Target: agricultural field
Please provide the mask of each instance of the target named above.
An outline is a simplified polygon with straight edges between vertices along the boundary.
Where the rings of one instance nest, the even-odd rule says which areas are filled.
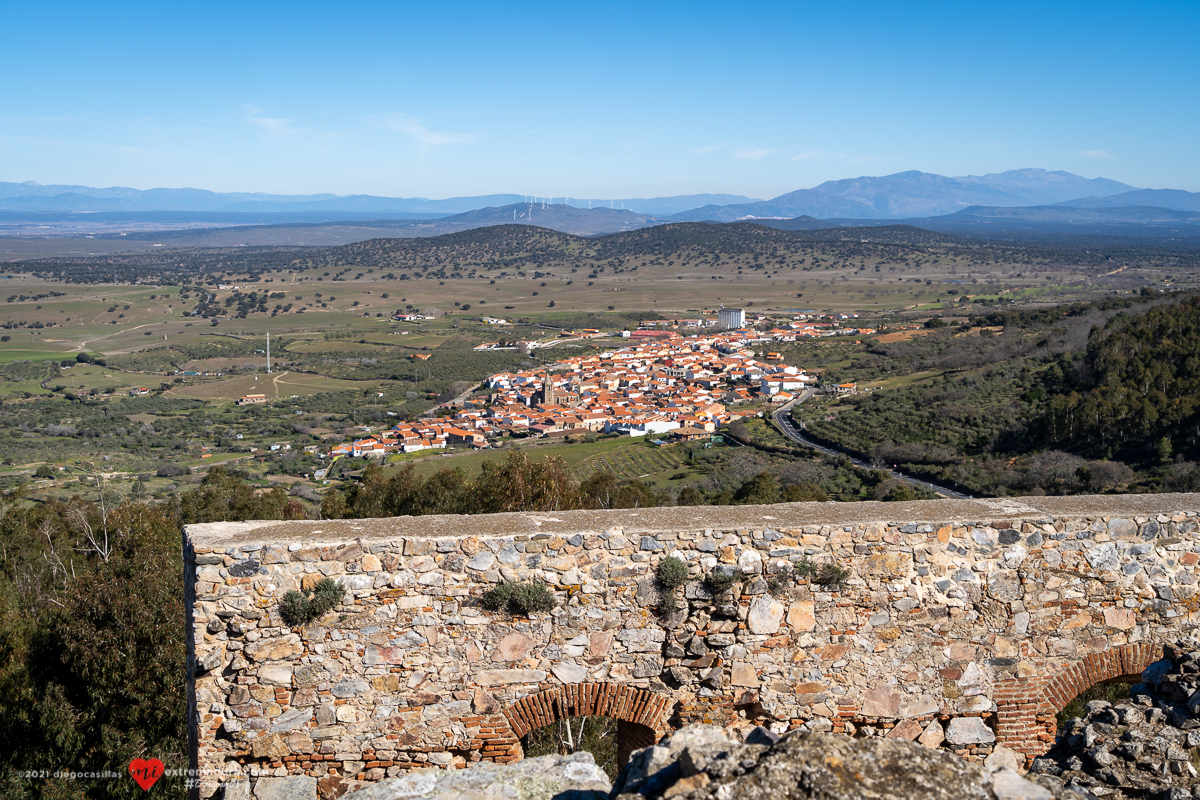
[[[177,286],[202,275],[209,308],[223,309],[231,298],[256,296],[255,304],[229,306],[248,310],[244,318],[224,314],[237,331],[261,331],[252,321],[262,315],[285,325],[308,313],[317,318],[307,325],[337,325],[411,307],[437,316],[486,314],[550,320],[562,312],[632,311],[684,314],[723,303],[779,312],[792,307],[879,312],[937,309],[1001,302],[1039,302],[1109,293],[1149,285],[1196,283],[1196,260],[1186,251],[1136,251],[1116,246],[1099,248],[1000,244],[959,238],[903,227],[864,230],[783,231],[745,223],[726,225],[686,223],[593,238],[578,237],[525,226],[499,226],[426,239],[379,239],[330,248],[217,248],[172,250],[98,258],[24,262],[12,280],[21,283],[54,275],[68,282],[93,282],[112,271],[120,284],[143,281],[149,273],[167,277]],[[1111,268],[1118,258],[1130,266],[1122,271]],[[220,280],[239,289],[213,289]],[[187,299],[195,303],[206,297],[195,291]]]
[[[270,399],[308,395],[330,392],[363,390],[363,385],[352,381],[339,380],[311,374],[284,371],[270,374],[265,373],[200,381],[165,391],[162,396],[170,398],[195,399],[222,402],[234,401],[248,394],[264,394]]]
[[[526,451],[535,462],[548,458],[561,458],[576,478],[582,480],[598,472],[611,472],[623,480],[640,479],[649,484],[668,487],[697,474],[693,471],[674,477],[690,459],[693,447],[677,443],[662,446],[654,445],[643,438],[617,437],[589,437],[579,437],[580,441],[532,440],[513,442],[501,449],[431,456],[423,452],[389,458],[389,470],[398,465],[412,462],[417,475],[427,476],[447,467],[460,468],[468,472],[475,472],[483,462],[502,458],[506,449],[517,447]],[[714,446],[722,449],[725,444],[717,442]]]
[[[322,463],[312,453],[418,414],[469,391],[491,373],[539,367],[564,356],[597,353],[628,343],[617,335],[589,340],[572,333],[581,329],[630,330],[645,320],[696,318],[725,303],[766,315],[763,327],[785,324],[796,313],[858,314],[847,323],[878,329],[878,334],[771,344],[784,358],[829,382],[856,382],[874,397],[918,397],[947,381],[980,380],[993,395],[994,414],[1005,414],[1026,384],[990,375],[993,365],[1014,363],[1034,374],[1049,356],[1084,343],[1078,328],[1061,335],[1052,323],[1010,338],[1014,326],[986,321],[1002,309],[1046,309],[1065,302],[1105,302],[1195,280],[1197,257],[1189,251],[997,244],[908,229],[789,232],[752,225],[684,224],[591,238],[506,225],[420,240],[373,240],[329,248],[195,248],[10,264],[0,295],[0,400],[12,407],[0,422],[0,482],[28,480],[38,468],[90,463],[112,478],[111,491],[168,491],[154,473],[164,461],[203,471],[227,460],[258,482],[281,481],[313,503],[329,487],[310,476]],[[519,441],[503,445],[561,457],[579,480],[606,472],[671,495],[693,484],[712,495],[733,491],[752,468],[784,471],[786,458],[718,445],[698,456],[693,446],[654,447],[641,440]],[[886,402],[867,415],[860,399],[819,397],[796,413],[851,450],[892,446],[870,438],[883,431],[911,437],[918,428]],[[871,495],[872,484],[838,467],[808,465],[803,481],[845,500]],[[403,458],[425,476],[450,465],[471,471],[500,452],[484,451],[432,457],[423,453]],[[753,440],[772,447],[787,446],[770,428],[757,421],[747,427]],[[994,435],[1004,427],[973,421],[963,424],[962,437]],[[255,392],[269,396],[266,405],[235,406],[236,399]],[[346,463],[333,472],[332,486],[362,467]],[[400,311],[432,317],[408,323],[392,319]],[[272,374],[266,372],[266,334],[271,334]],[[476,345],[501,342],[510,349],[476,351]],[[484,316],[505,318],[508,325],[487,325]]]

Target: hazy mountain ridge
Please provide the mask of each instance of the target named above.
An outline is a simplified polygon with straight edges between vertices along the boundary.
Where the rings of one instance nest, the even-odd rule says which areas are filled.
[[[1074,202],[1106,205],[1104,197],[1148,191],[1154,200],[1135,198],[1118,203],[1123,206],[1185,203],[1184,208],[1193,211],[1191,193],[1162,190],[1144,190],[1102,177],[1090,179],[1062,171],[1022,169],[984,175],[949,177],[912,170],[885,176],[864,176],[831,181],[764,200],[726,194],[700,194],[647,198],[601,200],[575,199],[569,207],[581,210],[606,208],[687,221],[734,221],[747,218],[795,218],[803,215],[817,218],[896,219],[946,215],[971,206],[1039,206]],[[321,194],[285,195],[262,193],[222,193],[190,188],[137,190],[125,187],[94,188],[82,186],[0,182],[0,210],[35,212],[163,211],[167,210],[272,213],[316,212],[420,215],[435,218],[526,202],[525,195],[499,194],[440,199]],[[546,198],[540,198],[532,204],[536,207]]]
[[[1200,212],[1200,192],[1193,192],[1171,189],[1143,189],[1113,195],[1084,197],[1056,204],[1080,209],[1097,208],[1113,208],[1150,207],[1183,211]]]
[[[740,195],[720,194],[693,194],[651,198],[639,198],[611,201],[624,204],[628,210],[646,214],[668,216],[702,206],[710,205],[719,206],[740,203],[763,202],[760,200]],[[591,201],[602,207],[604,201]],[[588,202],[586,199],[578,202]]]
[[[917,171],[908,171],[880,177],[867,176],[825,182],[814,188],[798,190],[758,203],[703,207],[675,215],[675,219],[729,221],[751,217],[796,217],[805,215],[820,218],[897,219],[951,214],[970,206],[1018,206],[1047,205],[1088,195],[1101,197],[1136,190],[1125,184],[1104,178],[1089,179],[1066,172],[1035,169],[1023,169],[978,176],[949,177]]]
[[[524,199],[522,195],[508,194],[447,198],[441,201],[422,198],[396,198],[361,195],[340,196],[328,193],[309,195],[281,195],[265,193],[223,193],[191,188],[160,188],[141,190],[124,187],[99,188],[70,185],[41,185],[33,182],[13,183],[0,182],[0,209],[19,211],[187,211],[266,212],[343,211],[378,213],[416,213],[437,216],[459,213],[488,205],[503,205]]]
[[[159,188],[140,190],[127,187],[91,187],[80,185],[43,185],[33,181],[21,183],[0,182],[0,197],[8,208],[13,199],[24,198],[30,204],[36,204],[39,197],[44,205],[50,198],[60,198],[63,203],[81,202],[81,198],[89,198],[95,201],[108,200],[112,210],[131,210],[135,207],[145,210],[225,210],[224,206],[232,203],[291,199],[303,201],[328,200],[337,196],[329,193],[298,196],[275,195],[264,193],[220,193],[196,188]]]
[[[333,212],[445,216],[524,202],[527,196],[515,194],[497,194],[436,199],[329,194],[285,195],[262,193],[224,193],[192,188],[139,190],[126,187],[99,188],[76,185],[43,185],[30,181],[22,183],[0,182],[0,210],[36,212],[178,211],[276,213]],[[723,204],[760,201],[741,195],[719,194],[699,194],[649,198],[589,200],[577,198],[570,206],[578,209],[589,202],[598,208],[612,205],[613,209],[665,216],[706,204]]]
[[[988,238],[1011,236],[1088,235],[1193,240],[1199,233],[1200,192],[1134,189],[1109,178],[1085,178],[1066,172],[1027,169],[977,176],[948,177],[915,171],[826,182],[814,188],[787,193],[771,200],[720,204],[727,199],[749,199],[734,195],[697,195],[605,201],[575,200],[569,205],[507,194],[441,199],[319,195],[224,194],[202,190],[148,190],[0,183],[0,236],[90,236],[135,241],[152,240],[165,246],[335,246],[371,238],[422,238],[474,228],[510,224],[529,224],[576,235],[593,236],[677,222],[754,220],[786,230],[885,225],[903,222],[947,233]],[[138,204],[225,204],[226,211],[138,211]],[[691,201],[714,201],[682,213],[646,212],[629,206],[656,207],[670,211]],[[128,230],[101,217],[123,217],[144,226]],[[47,210],[66,197],[80,208],[75,212]],[[219,223],[203,230],[182,223],[190,213],[197,222]],[[23,249],[30,255],[53,251],[39,245]],[[117,203],[123,211],[105,210],[108,203]],[[376,209],[387,204],[408,208]]]

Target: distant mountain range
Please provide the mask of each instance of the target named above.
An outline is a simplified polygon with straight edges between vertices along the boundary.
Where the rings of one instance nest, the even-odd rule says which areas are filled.
[[[389,215],[404,218],[433,218],[522,202],[527,199],[524,195],[504,194],[450,198],[439,200],[358,195],[341,196],[330,194],[300,195],[280,195],[260,193],[222,193],[192,188],[139,190],[125,187],[96,188],[76,185],[43,185],[30,181],[22,183],[0,182],[0,210],[22,212],[151,212],[170,211],[298,214],[312,212]],[[700,194],[669,197],[572,201],[571,206],[577,208],[591,204],[664,216],[705,205],[760,202],[746,196],[722,194]]]
[[[0,183],[0,209],[16,211],[75,211],[79,212],[120,211],[265,212],[300,212],[313,211],[399,213],[408,215],[437,216],[460,213],[482,207],[509,204],[524,199],[518,195],[496,195],[438,200],[422,198],[393,198],[364,195],[339,196],[332,194],[298,195],[279,195],[260,193],[222,193],[193,188],[140,190],[123,187],[97,188],[73,185],[42,185],[31,181],[23,183]]]
[[[1087,179],[1067,172],[1023,169],[978,176],[948,177],[916,171],[909,171],[881,177],[863,177],[826,182],[814,188],[795,191],[770,200],[753,203],[700,207],[673,216],[677,219],[695,221],[705,220],[726,221],[758,217],[795,217],[805,215],[821,218],[896,219],[951,214],[971,206],[1039,206],[1090,196],[1101,197],[1132,191],[1136,188],[1105,178]]]
[[[728,194],[697,194],[666,197],[598,200],[554,198],[550,201],[509,194],[432,199],[330,194],[284,195],[257,193],[222,193],[190,188],[145,190],[0,182],[0,221],[19,219],[86,221],[102,233],[101,218],[109,218],[109,228],[124,220],[158,224],[164,229],[185,221],[230,224],[328,223],[370,220],[396,230],[399,235],[426,235],[430,229],[443,231],[517,222],[581,234],[613,232],[677,221],[785,221],[791,229],[812,229],[830,225],[877,224],[888,219],[922,224],[920,220],[940,220],[937,225],[967,226],[988,231],[1000,219],[1009,224],[1194,225],[1192,217],[1172,212],[1200,213],[1200,193],[1168,189],[1141,189],[1103,177],[1087,178],[1061,171],[1022,169],[979,176],[948,177],[916,171],[831,181],[764,200]],[[1097,212],[1071,214],[1070,209]]]

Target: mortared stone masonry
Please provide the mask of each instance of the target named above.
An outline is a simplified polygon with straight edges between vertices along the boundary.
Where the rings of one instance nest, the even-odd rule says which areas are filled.
[[[1198,622],[1197,562],[1200,558],[1200,495],[1142,495],[850,504],[824,503],[303,522],[211,523],[185,528],[191,759],[203,776],[193,797],[213,798],[226,782],[242,796],[260,780],[304,775],[324,798],[411,769],[518,760],[525,734],[563,718],[599,714],[618,720],[619,759],[686,723],[764,724],[778,733],[797,728],[912,739],[975,760],[1003,747],[1027,761],[1047,750],[1055,738],[1055,713],[1080,692],[1101,681],[1136,679],[1170,641]],[[557,594],[558,608],[528,618],[483,610],[479,595],[502,580],[543,581]],[[327,576],[346,587],[343,605],[308,626],[291,629],[280,620],[277,603],[286,591],[310,587]],[[683,559],[692,573],[671,608],[654,578],[654,566],[667,555]],[[849,570],[841,585],[819,585],[785,572],[806,560]],[[712,571],[734,574],[734,584],[714,593],[702,578]]]

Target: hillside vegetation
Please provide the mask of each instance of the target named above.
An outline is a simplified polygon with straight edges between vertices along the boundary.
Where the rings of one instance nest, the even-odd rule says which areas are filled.
[[[1188,460],[1200,459],[1200,297],[1192,297],[1175,304],[1157,307],[1139,315],[1114,317],[1104,328],[1093,331],[1084,352],[1076,354],[1069,368],[1048,374],[1045,387],[1053,393],[1034,421],[1035,428],[1049,444],[1092,457],[1117,458],[1142,463],[1170,459],[1174,453]]]
[[[133,758],[160,758],[168,770],[187,770],[186,690],[183,566],[179,544],[180,525],[187,522],[244,519],[285,519],[297,511],[281,490],[261,493],[219,468],[211,473],[200,487],[164,504],[55,501],[34,505],[23,501],[19,492],[0,495],[0,688],[0,796],[7,798],[134,798],[146,795],[128,780],[76,780],[64,773],[109,771],[123,776]],[[163,796],[185,797],[184,777],[169,774],[161,780]]]
[[[1116,245],[1009,244],[962,238],[903,225],[868,228],[830,228],[815,230],[784,230],[755,223],[677,223],[593,237],[576,236],[528,225],[510,224],[475,229],[426,238],[366,240],[336,247],[230,247],[173,249],[78,258],[52,258],[23,262],[37,276],[78,283],[133,282],[154,275],[159,282],[175,283],[209,274],[255,274],[336,268],[386,270],[412,279],[457,277],[486,272],[539,269],[568,264],[594,270],[617,270],[671,261],[701,266],[732,260],[760,269],[809,264],[812,258],[835,263],[870,261],[910,267],[950,259],[966,268],[997,264],[1018,264],[1027,268],[1138,263],[1163,267],[1194,267],[1197,261],[1194,251],[1166,247],[1147,249]]]
[[[972,321],[981,327],[946,328],[929,336],[888,346],[870,345],[830,370],[835,380],[882,376],[878,390],[801,409],[809,433],[882,463],[907,465],[912,471],[981,494],[1191,490],[1200,476],[1194,461],[1200,459],[1200,297],[1168,298],[1147,297],[1029,311],[1000,311]],[[907,374],[912,378],[888,379],[887,374]]]

